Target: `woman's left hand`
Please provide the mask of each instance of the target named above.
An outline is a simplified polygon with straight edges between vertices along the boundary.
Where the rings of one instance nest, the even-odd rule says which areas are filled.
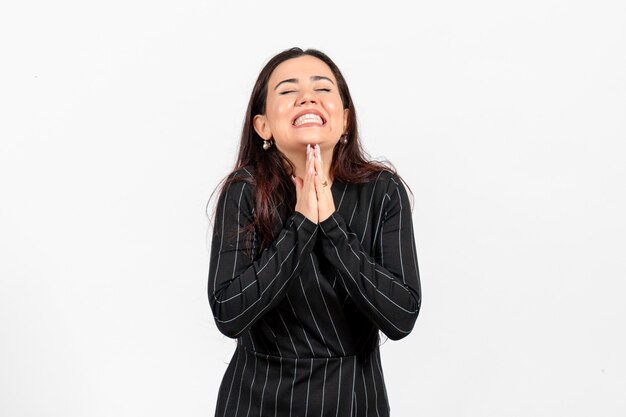
[[[314,181],[318,204],[318,222],[322,222],[332,215],[335,210],[335,207],[330,184],[325,176],[323,166],[319,145],[315,145],[313,149],[314,153],[314,166],[316,175]]]

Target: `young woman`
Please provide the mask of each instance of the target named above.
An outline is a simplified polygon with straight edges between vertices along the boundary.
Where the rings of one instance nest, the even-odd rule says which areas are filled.
[[[227,336],[237,339],[237,346],[219,389],[216,416],[369,416],[384,417],[390,414],[379,351],[379,330],[394,341],[410,334],[420,310],[421,293],[409,198],[401,180],[391,167],[367,160],[359,142],[355,111],[347,85],[337,66],[321,51],[293,48],[275,55],[263,68],[254,87],[246,113],[236,166],[223,184],[217,202],[209,268],[208,297],[218,329]]]

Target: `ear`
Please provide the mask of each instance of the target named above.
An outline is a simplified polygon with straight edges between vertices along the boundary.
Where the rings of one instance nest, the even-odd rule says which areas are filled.
[[[258,135],[265,140],[268,140],[272,138],[272,134],[268,123],[265,115],[255,115],[253,119],[253,126]]]
[[[348,123],[349,109],[345,108],[347,109],[344,109],[343,126],[343,132],[345,133],[348,126]]]

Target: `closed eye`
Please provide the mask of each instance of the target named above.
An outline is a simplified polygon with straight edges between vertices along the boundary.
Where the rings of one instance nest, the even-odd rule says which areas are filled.
[[[316,91],[320,91],[329,92],[332,90],[329,88],[319,88],[321,89],[316,89]]]
[[[295,90],[287,90],[279,93],[280,95],[284,95],[286,94],[295,92]]]

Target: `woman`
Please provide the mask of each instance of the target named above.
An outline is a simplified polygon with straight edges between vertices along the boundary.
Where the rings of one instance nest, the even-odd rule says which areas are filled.
[[[253,89],[245,119],[236,167],[222,187],[217,204],[209,270],[208,295],[217,327],[222,333],[237,340],[236,350],[223,378],[218,395],[216,416],[389,416],[389,409],[379,352],[379,330],[395,341],[406,336],[412,329],[419,312],[421,293],[409,199],[400,179],[388,166],[366,160],[359,144],[355,111],[345,80],[336,65],[321,51],[292,48],[273,57],[262,70]]]

